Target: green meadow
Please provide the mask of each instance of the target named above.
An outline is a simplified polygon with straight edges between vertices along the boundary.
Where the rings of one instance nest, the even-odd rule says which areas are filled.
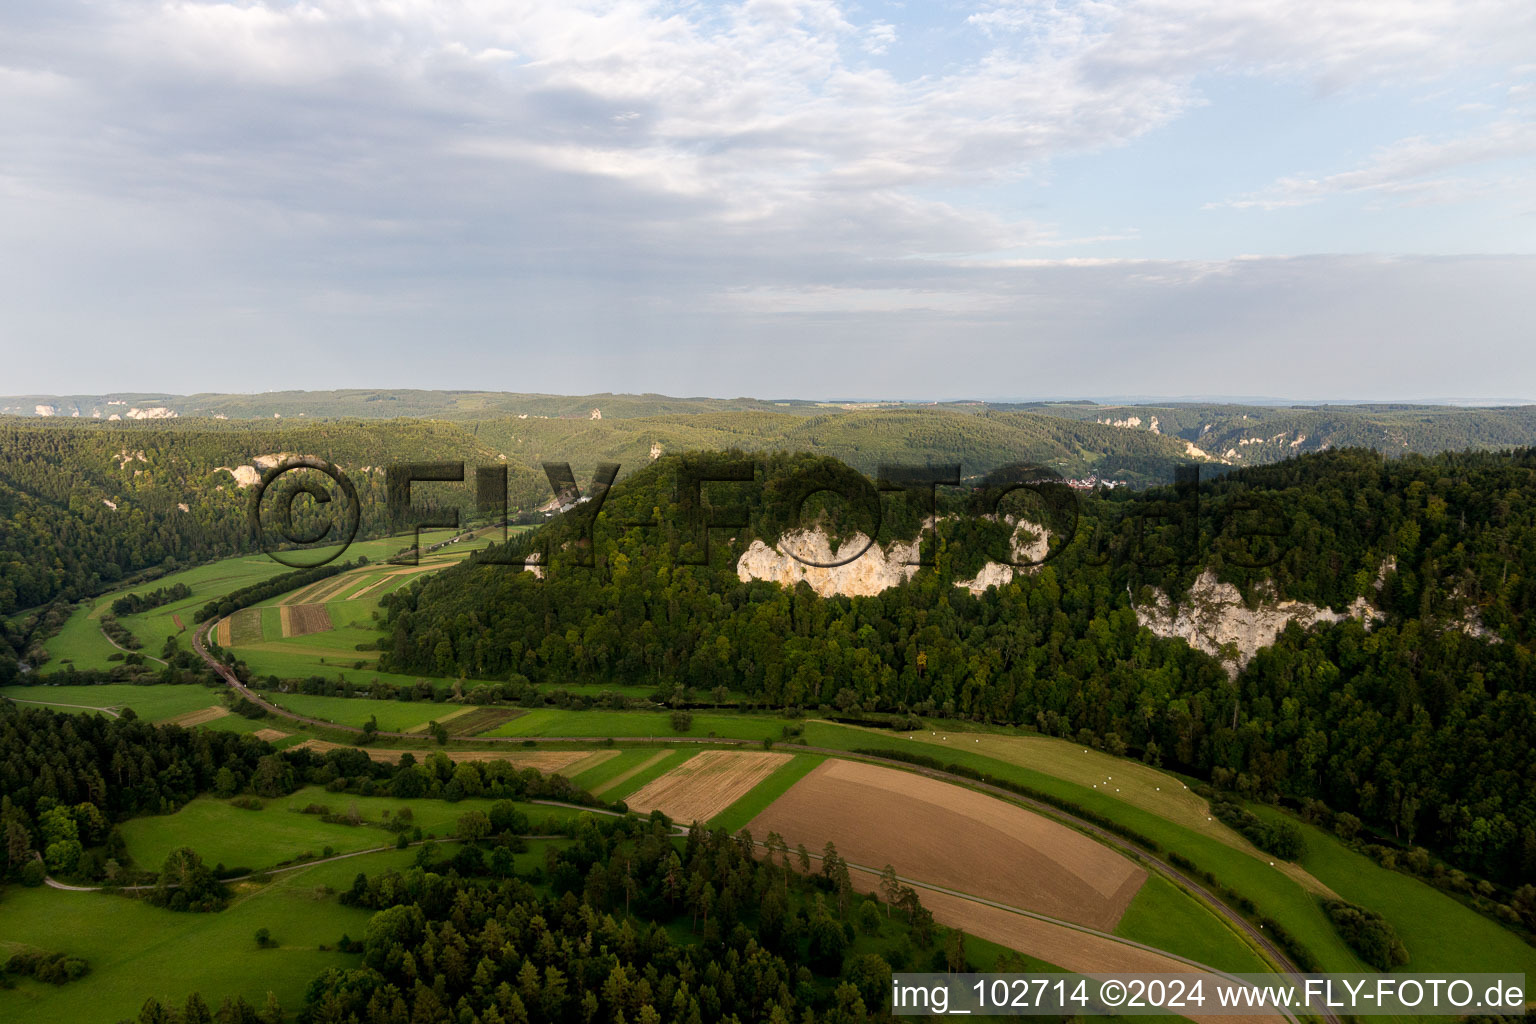
[[[192,596],[136,615],[123,615],[118,621],[143,643],[138,653],[157,657],[169,635],[181,635],[185,642],[195,627],[194,616],[209,600],[291,570],[262,553],[232,557],[179,571],[131,587],[121,587],[77,606],[59,633],[44,644],[51,657],[43,671],[56,671],[68,663],[80,669],[108,669],[121,662],[110,657],[120,653],[99,630],[99,618],[119,596],[129,593],[146,593],[182,582],[192,590]],[[384,562],[412,541],[409,534],[355,542],[340,557],[350,560],[365,556],[372,562]],[[490,543],[483,537],[425,557],[423,563],[438,561],[445,566]],[[450,536],[452,531],[423,531],[423,543],[430,544]],[[370,596],[376,598],[382,591],[374,591]],[[176,626],[178,616],[183,628]]]
[[[1266,973],[1272,969],[1231,926],[1163,876],[1151,872],[1114,930],[1116,935],[1169,951],[1215,968],[1236,973]]]
[[[213,689],[196,684],[174,685],[163,684],[140,686],[125,684],[79,685],[46,685],[0,687],[0,695],[25,703],[46,704],[53,710],[69,713],[94,713],[101,709],[131,707],[139,718],[151,721],[159,721],[197,710],[220,704],[225,688]]]
[[[0,990],[0,1023],[11,1024],[46,1022],[97,1024],[135,1018],[148,995],[179,1007],[190,993],[198,990],[215,1009],[223,996],[242,996],[259,1010],[270,990],[290,1013],[299,1009],[310,980],[329,967],[353,967],[361,958],[333,951],[343,933],[360,939],[371,912],[340,905],[334,894],[319,889],[342,890],[357,873],[410,866],[415,850],[368,855],[278,874],[271,883],[240,895],[224,912],[205,914],[177,913],[120,895],[8,887],[5,893],[1,947],[8,953],[27,947],[62,952],[89,960],[91,973],[80,980],[60,987],[22,978],[13,990]],[[253,938],[257,928],[269,928],[277,948],[259,950]]]
[[[535,709],[484,734],[488,736],[598,737],[653,738],[664,740],[682,736],[704,740],[711,736],[740,739],[778,739],[787,720],[769,716],[726,713],[692,712],[691,726],[686,732],[673,729],[670,712],[589,711],[575,712],[556,709]]]
[[[129,853],[138,867],[157,871],[169,853],[181,847],[192,847],[209,864],[262,870],[307,853],[320,856],[327,846],[339,854],[394,844],[397,835],[379,827],[406,806],[412,811],[412,826],[443,837],[453,832],[458,817],[470,810],[488,811],[494,801],[480,797],[453,802],[437,800],[408,800],[327,792],[323,787],[310,786],[284,797],[263,801],[262,810],[248,810],[211,796],[200,796],[172,814],[133,818],[120,826]],[[567,819],[582,812],[544,805],[518,804],[534,823]],[[301,813],[310,804],[326,806],[332,813],[345,814],[355,806],[365,824],[354,826],[322,821],[321,815]]]
[[[377,719],[378,728],[385,731],[403,731],[445,716],[463,705],[429,702],[410,702],[394,700],[378,700],[361,697],[335,697],[290,693],[266,692],[262,695],[272,703],[300,715],[318,718],[342,725],[361,727],[372,718]],[[280,728],[282,722],[272,722]]]
[[[1536,975],[1536,948],[1522,941],[1517,935],[1422,881],[1407,874],[1382,867],[1368,857],[1351,850],[1336,837],[1270,806],[1248,805],[1254,813],[1272,820],[1286,818],[1302,829],[1307,847],[1300,863],[1347,901],[1369,908],[1387,918],[1406,946],[1412,959],[1402,970],[1408,972],[1465,971],[1510,971]]]

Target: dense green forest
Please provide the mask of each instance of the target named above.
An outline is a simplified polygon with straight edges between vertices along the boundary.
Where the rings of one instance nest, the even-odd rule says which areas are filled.
[[[1424,845],[1471,871],[1514,884],[1536,871],[1536,670],[1529,647],[1536,624],[1536,452],[1383,459],[1373,452],[1344,450],[1238,471],[1191,488],[1091,495],[1051,512],[1060,552],[1042,568],[977,596],[953,584],[1006,552],[1007,527],[981,518],[1001,487],[959,491],[927,552],[935,563],[908,583],[869,597],[843,598],[737,579],[734,556],[754,538],[777,539],[809,486],[845,487],[847,470],[807,455],[761,458],[750,482],[679,485],[684,459],[666,459],[615,487],[594,522],[570,518],[393,595],[381,667],[389,671],[554,683],[589,681],[736,690],[772,706],[929,712],[1040,728],[1183,768],[1251,796],[1322,801],[1406,842]],[[1341,608],[1364,597],[1382,612],[1370,629],[1353,619],[1311,632],[1292,626],[1233,680],[1215,659],[1140,626],[1135,606],[1152,602],[1158,587],[1178,597],[1206,567],[1256,600],[1265,594]],[[900,494],[885,497],[882,536],[913,536],[923,509]],[[834,533],[872,524],[873,509],[854,500],[828,521]],[[546,578],[494,564],[542,547]],[[711,532],[711,564],[702,565],[701,516],[741,525]],[[1488,635],[1468,635],[1473,615]],[[1040,487],[1054,501],[1069,492]]]
[[[507,465],[510,509],[532,509],[550,498],[541,462],[570,462],[583,485],[599,462],[619,462],[624,476],[664,453],[698,450],[801,451],[831,456],[870,474],[883,464],[959,464],[967,480],[1019,461],[1043,465],[1062,475],[1149,486],[1169,481],[1177,464],[1204,458],[1213,466],[1266,463],[1319,449],[1363,445],[1394,454],[1536,443],[1536,412],[1529,408],[1487,409],[1390,406],[1279,407],[1222,405],[1102,406],[1082,402],[993,407],[982,403],[874,406],[748,399],[678,399],[654,395],[548,396],[482,392],[347,391],[230,395],[22,396],[0,400],[0,407],[19,414],[52,407],[57,415],[0,418],[0,615],[94,593],[135,574],[253,549],[243,517],[245,492],[229,472],[263,454],[310,453],[341,466],[358,485],[363,512],[362,536],[375,536],[385,515],[381,466],[410,462],[461,461],[470,466]],[[140,407],[173,410],[178,418],[105,421]]]

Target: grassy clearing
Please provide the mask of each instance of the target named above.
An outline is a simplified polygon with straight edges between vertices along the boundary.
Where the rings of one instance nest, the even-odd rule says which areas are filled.
[[[320,787],[306,787],[289,796],[268,800],[260,812],[236,808],[227,801],[208,796],[198,797],[173,814],[130,819],[120,827],[129,851],[137,866],[154,871],[175,848],[191,847],[208,863],[264,869],[307,852],[320,856],[327,845],[339,854],[393,844],[395,835],[377,826],[404,807],[411,807],[413,824],[427,833],[450,834],[459,815],[473,809],[488,811],[494,800],[479,798],[458,801],[410,800],[331,793]],[[318,815],[298,813],[309,804],[321,804],[342,815],[354,804],[367,824],[356,826],[327,823]],[[518,804],[533,822],[568,819],[580,812],[534,804]]]
[[[379,729],[386,731],[403,731],[445,716],[459,706],[425,702],[410,702],[282,693],[264,693],[265,697],[274,704],[301,715],[318,718],[344,725],[361,727],[372,717],[376,717]]]
[[[585,711],[572,712],[555,709],[536,709],[484,734],[488,736],[617,737],[666,739],[679,736],[696,738],[719,737],[749,739],[778,738],[786,720],[767,716],[693,713],[690,730],[683,732],[673,729],[668,712]]]
[[[0,694],[15,700],[68,706],[51,706],[50,710],[71,713],[95,713],[98,709],[131,707],[140,718],[149,721],[159,721],[218,703],[224,688],[212,689],[196,684],[174,685],[163,684],[140,686],[125,684],[106,684],[102,685],[62,685],[16,686],[0,688]]]
[[[1264,973],[1270,969],[1236,932],[1201,904],[1160,875],[1150,874],[1115,929],[1115,934],[1187,957],[1212,967],[1232,972]]]
[[[733,833],[744,827],[797,782],[826,759],[822,755],[799,754],[783,765],[724,811],[717,815],[708,823],[711,828],[723,828]]]
[[[279,875],[276,881],[215,914],[179,914],[120,896],[11,887],[5,894],[5,940],[87,958],[92,973],[82,980],[59,988],[23,978],[13,991],[0,991],[0,1022],[66,1021],[93,1024],[136,1017],[150,994],[178,1008],[192,991],[200,991],[215,1008],[223,995],[242,996],[259,1009],[270,990],[290,1013],[300,1008],[307,984],[326,968],[354,966],[360,957],[318,950],[321,944],[334,946],[344,932],[360,938],[371,912],[341,906],[333,895],[315,899],[315,886],[346,887],[355,873],[408,865],[415,851],[391,851]],[[258,951],[252,935],[261,927],[270,928],[279,948]]]
[[[1536,975],[1536,950],[1512,932],[1417,879],[1382,867],[1367,857],[1350,850],[1334,836],[1269,806],[1249,805],[1256,815],[1274,820],[1288,819],[1303,830],[1307,848],[1301,863],[1348,901],[1378,912],[1390,922],[1409,951],[1412,960],[1403,970],[1411,972],[1476,971],[1519,971]]]

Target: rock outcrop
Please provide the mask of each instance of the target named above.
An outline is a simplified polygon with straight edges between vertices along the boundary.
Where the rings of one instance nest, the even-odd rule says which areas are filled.
[[[871,596],[911,579],[918,570],[919,541],[895,542],[882,549],[862,533],[856,533],[842,542],[834,554],[829,536],[820,529],[794,531],[783,536],[772,549],[758,539],[738,559],[737,572],[741,581],[768,580],[790,588],[804,580],[820,596]],[[845,564],[822,568],[827,564],[852,558]],[[856,559],[851,556],[867,547]]]
[[[1272,645],[1286,627],[1294,622],[1306,628],[1319,624],[1330,624],[1354,617],[1369,626],[1380,615],[1363,597],[1357,598],[1344,613],[1298,601],[1265,599],[1255,608],[1248,608],[1236,586],[1219,582],[1209,569],[1196,580],[1185,600],[1176,606],[1160,591],[1154,604],[1135,608],[1139,622],[1160,637],[1183,639],[1193,647],[1219,659],[1234,678],[1261,648]]]
[[[1043,526],[1021,519],[1015,523],[1011,541],[1012,559],[1014,563],[1040,563],[1049,552],[1050,535]],[[974,579],[957,581],[954,586],[966,588],[973,594],[980,595],[990,587],[1005,585],[1013,581],[1017,573],[1032,573],[1038,570],[1038,566],[1026,564],[1018,567],[1014,565],[987,561]]]

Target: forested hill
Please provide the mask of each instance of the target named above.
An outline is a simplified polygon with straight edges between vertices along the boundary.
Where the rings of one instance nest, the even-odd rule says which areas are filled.
[[[1267,406],[1197,403],[1110,406],[1087,403],[1038,403],[1018,407],[1043,414],[1110,425],[1133,431],[1157,432],[1191,442],[1215,460],[1236,465],[1255,465],[1284,459],[1302,453],[1349,447],[1368,447],[1390,455],[1520,447],[1536,444],[1536,405],[1478,408],[1403,405]]]
[[[71,599],[98,592],[115,581],[142,570],[188,564],[255,548],[246,514],[260,458],[291,453],[316,455],[341,467],[358,489],[362,516],[360,536],[376,535],[385,528],[384,467],[394,463],[460,459],[473,465],[498,463],[498,454],[456,425],[429,422],[273,424],[197,421],[142,423],[88,423],[0,418],[0,617],[60,598]],[[508,471],[513,506],[534,504],[547,498],[549,484],[531,468],[514,464]]]
[[[804,456],[760,460],[752,483],[677,486],[682,459],[668,459],[616,486],[587,532],[578,511],[521,546],[544,549],[544,578],[481,559],[396,594],[381,669],[473,677],[732,688],[768,705],[927,712],[1024,725],[1165,761],[1255,794],[1322,800],[1404,840],[1428,845],[1466,868],[1509,881],[1536,870],[1536,668],[1530,652],[1536,599],[1536,453],[1383,458],[1348,450],[1238,471],[1200,486],[1197,539],[1178,518],[1195,495],[1170,488],[1082,498],[1073,532],[1069,507],[1046,502],[1029,514],[1046,519],[1062,550],[1043,568],[976,596],[954,584],[1007,551],[1008,527],[980,518],[995,491],[960,492],[946,504],[931,567],[872,597],[819,599],[808,588],[739,580],[735,556],[755,537],[771,542],[790,525],[806,479],[836,487],[848,482],[836,465]],[[1308,632],[1293,626],[1231,680],[1218,662],[1177,639],[1159,639],[1137,621],[1160,587],[1178,596],[1206,568],[1258,597],[1289,597],[1342,609],[1358,597],[1380,610],[1371,628],[1353,619]],[[884,536],[914,535],[922,511],[889,494]],[[828,526],[840,538],[871,522],[856,501]],[[710,532],[711,564],[703,567],[699,515],[746,524]],[[1147,511],[1175,517],[1148,523]]]

